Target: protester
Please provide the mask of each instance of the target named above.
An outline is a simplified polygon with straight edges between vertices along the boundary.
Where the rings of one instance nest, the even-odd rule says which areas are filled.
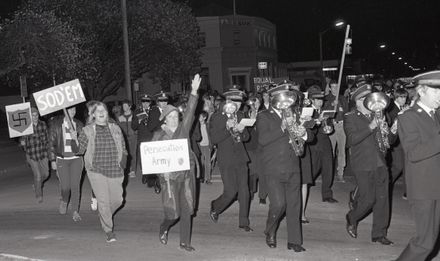
[[[137,165],[136,160],[137,137],[137,133],[132,127],[133,114],[131,108],[131,102],[125,99],[122,103],[122,107],[123,113],[116,119],[125,137],[129,153],[129,157],[127,163],[127,167],[129,171],[129,178],[135,178],[136,176],[135,170]]]
[[[119,126],[115,123],[109,121],[109,113],[105,104],[101,102],[97,102],[91,109],[91,123],[85,126],[78,139],[79,143],[79,147],[78,154],[84,154],[84,159],[86,171],[98,203],[98,210],[102,227],[106,235],[107,242],[111,242],[116,241],[116,236],[113,230],[113,215],[123,202],[123,190],[122,183],[124,179],[124,175],[123,171],[126,165],[127,153],[122,132]]]
[[[59,208],[59,213],[65,215],[70,201],[73,212],[73,220],[78,221],[82,220],[79,214],[80,200],[80,184],[84,165],[82,157],[75,155],[74,150],[78,148],[77,134],[82,131],[83,125],[79,120],[75,119],[76,109],[75,107],[69,107],[65,116],[59,116],[53,119],[51,124],[49,140],[49,147],[50,149],[49,158],[51,162],[52,169],[57,170],[58,177],[60,182],[61,194],[61,200]]]
[[[191,245],[191,234],[192,216],[194,212],[195,196],[195,174],[197,161],[194,154],[190,148],[190,170],[165,173],[159,175],[162,189],[162,202],[164,209],[164,219],[160,227],[159,239],[161,243],[167,244],[169,229],[180,219],[180,248],[190,252],[196,250]],[[163,124],[154,134],[152,141],[180,139],[187,139],[189,149],[190,147],[190,132],[194,119],[194,115],[197,104],[198,97],[197,92],[199,88],[201,80],[200,76],[196,74],[192,82],[192,88],[190,97],[182,121],[179,120],[179,112],[177,108],[171,105],[166,105],[162,107],[162,112],[159,119]]]
[[[39,119],[39,113],[37,108],[33,107],[31,109],[32,122],[33,130],[33,134],[27,135],[20,138],[20,142],[26,154],[26,160],[32,170],[34,179],[34,186],[33,184],[36,199],[38,203],[43,203],[43,192],[42,190],[44,182],[49,176],[48,155],[48,129],[46,123]]]

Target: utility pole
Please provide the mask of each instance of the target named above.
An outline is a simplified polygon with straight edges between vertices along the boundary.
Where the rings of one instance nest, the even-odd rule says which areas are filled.
[[[127,95],[127,99],[131,102],[132,100],[132,91],[131,87],[130,70],[129,49],[128,33],[127,16],[127,11],[126,0],[121,0],[122,21],[123,31],[123,41],[124,47],[123,45],[124,53],[124,60],[125,78],[124,83],[126,90]]]

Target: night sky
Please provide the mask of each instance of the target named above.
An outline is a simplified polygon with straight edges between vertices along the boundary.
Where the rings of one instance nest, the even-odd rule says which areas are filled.
[[[361,58],[378,63],[382,63],[386,66],[398,66],[394,63],[403,63],[390,55],[393,51],[415,67],[434,69],[440,62],[440,0],[309,0],[305,1],[289,0],[236,0],[236,9],[238,14],[263,17],[277,25],[279,57],[280,62],[292,62],[319,59],[319,45],[318,36],[319,32],[331,27],[336,19],[341,18],[352,26],[353,52],[352,58]],[[189,3],[193,8],[196,15],[214,14],[212,9],[219,15],[231,14],[233,0],[179,0]],[[344,30],[331,29],[323,36],[324,59],[339,59],[344,37]],[[15,10],[20,0],[0,0],[0,15],[5,15]],[[381,43],[387,44],[387,48],[383,49],[378,48]]]

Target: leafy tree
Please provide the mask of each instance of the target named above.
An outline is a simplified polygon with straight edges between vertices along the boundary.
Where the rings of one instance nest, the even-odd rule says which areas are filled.
[[[58,19],[53,12],[48,11],[42,12],[37,12],[27,9],[22,9],[14,14],[13,19],[4,21],[0,26],[0,65],[0,75],[7,75],[8,81],[17,82],[20,75],[28,75],[28,84],[31,89],[40,89],[51,86],[53,77],[63,81],[79,74],[84,60],[83,52],[80,48],[81,40],[69,25],[69,24]]]
[[[200,55],[197,44],[198,27],[197,22],[190,9],[187,5],[167,0],[132,0],[128,2],[128,7],[131,77],[136,78],[146,72],[156,80],[161,82],[162,86],[166,89],[172,81],[180,81],[186,78],[191,69],[200,65]],[[82,63],[81,82],[85,85],[90,98],[101,99],[116,92],[123,84],[124,75],[123,60],[123,49],[120,0],[74,0],[33,0],[28,3],[27,8],[39,13],[48,11],[54,12],[57,17],[72,26],[81,38],[81,50],[88,56]]]

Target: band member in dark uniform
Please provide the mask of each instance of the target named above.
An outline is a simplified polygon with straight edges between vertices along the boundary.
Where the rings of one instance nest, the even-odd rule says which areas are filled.
[[[407,196],[411,211],[415,221],[416,232],[416,236],[411,239],[406,247],[397,260],[402,261],[426,260],[433,250],[439,234],[440,220],[440,189],[439,191],[440,177],[439,173],[440,167],[440,115],[438,109],[440,106],[440,71],[433,71],[419,75],[414,78],[417,84],[416,89],[420,97],[416,104],[401,115],[398,116],[398,134],[403,148],[405,160],[405,171],[407,190]]]
[[[299,123],[299,115],[293,112],[290,107],[297,101],[299,95],[296,91],[292,90],[292,85],[288,83],[283,83],[276,87],[269,90],[271,97],[271,107],[267,110],[260,113],[257,120],[258,138],[259,143],[262,147],[261,163],[265,166],[271,166],[265,168],[266,181],[268,186],[269,198],[270,202],[267,222],[265,231],[266,239],[266,244],[271,248],[277,247],[276,235],[279,224],[285,212],[286,215],[288,238],[287,248],[296,252],[301,252],[306,250],[302,247],[302,235],[300,219],[301,215],[301,184],[300,161],[299,157],[303,154],[304,143],[308,138],[312,138],[313,134]]]
[[[397,136],[395,140],[391,146],[391,155],[390,162],[391,184],[394,184],[399,177],[400,177],[403,172],[404,168],[404,159],[403,150],[400,141]],[[388,112],[387,114],[389,118],[389,124],[392,125],[397,124],[396,121],[398,114],[410,107],[406,104],[408,93],[404,88],[399,88],[394,91],[394,97],[393,101],[388,108]],[[394,126],[395,132],[397,129],[397,125]],[[405,179],[403,175],[403,181],[405,185]],[[406,197],[406,191],[403,196]]]
[[[221,176],[223,183],[223,193],[215,200],[211,202],[210,218],[217,223],[219,215],[228,207],[238,194],[239,210],[239,228],[247,232],[253,231],[249,225],[249,204],[250,200],[248,182],[248,169],[247,165],[249,159],[243,143],[249,139],[249,134],[244,125],[239,123],[244,116],[243,112],[239,111],[245,94],[235,87],[224,93],[226,100],[222,110],[215,112],[212,116],[209,129],[212,143],[217,145],[217,158]]]
[[[380,119],[373,118],[373,114],[364,104],[364,100],[371,95],[372,86],[363,79],[357,83],[352,93],[352,99],[356,105],[356,109],[344,115],[344,129],[347,136],[347,144],[350,149],[350,160],[353,172],[356,178],[357,184],[357,192],[354,199],[353,208],[347,213],[346,218],[347,223],[346,228],[349,235],[355,239],[357,236],[357,228],[358,222],[362,219],[372,210],[373,214],[372,241],[387,245],[394,244],[387,237],[387,230],[389,219],[389,196],[388,192],[389,182],[389,176],[386,164],[385,156],[388,138],[385,134],[388,130],[388,126],[384,117]],[[386,97],[384,93],[375,93],[380,94]]]
[[[319,88],[321,87],[315,85],[308,88],[308,95],[314,109],[313,117],[317,124],[315,125],[314,130],[316,136],[314,141],[310,143],[311,156],[312,162],[312,168],[314,179],[321,173],[322,181],[321,191],[322,195],[322,202],[337,203],[338,201],[333,198],[333,192],[331,188],[332,186],[334,175],[332,147],[329,134],[333,132],[333,125],[330,121],[328,124],[327,118],[323,116],[322,111],[324,92]]]

